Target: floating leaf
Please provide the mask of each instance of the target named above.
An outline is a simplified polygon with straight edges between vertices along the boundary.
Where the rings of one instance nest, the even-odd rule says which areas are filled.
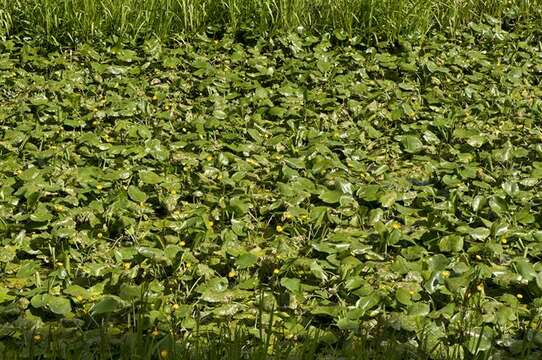
[[[140,179],[143,183],[153,185],[162,182],[162,177],[151,171],[142,171],[140,172],[139,173],[139,177]]]
[[[137,187],[132,185],[131,184],[128,188],[128,194],[132,200],[137,202],[140,203],[145,202],[147,199],[147,195]]]
[[[257,256],[251,253],[244,253],[237,258],[236,263],[239,269],[244,269],[249,268],[256,264],[258,260]]]
[[[411,296],[412,298],[411,291],[405,288],[398,288],[396,292],[396,297],[397,301],[404,305],[411,305],[412,303]]]
[[[410,135],[405,135],[401,140],[401,142],[405,151],[409,153],[419,153],[423,148],[423,144],[420,139],[416,136]]]
[[[466,347],[471,354],[475,355],[481,352],[486,352],[492,348],[493,340],[493,335],[491,330],[487,327],[479,328],[481,327],[477,327],[468,331],[468,335],[466,342]]]
[[[291,292],[295,294],[299,294],[301,291],[301,282],[299,279],[295,278],[282,278],[279,283]]]
[[[102,314],[106,314],[115,312],[122,309],[124,307],[124,303],[121,298],[113,295],[105,295],[92,307],[91,311],[94,316]]]
[[[473,147],[478,148],[480,148],[486,141],[487,137],[480,135],[472,135],[474,136],[470,136],[467,140],[467,143]]]
[[[430,311],[430,306],[424,303],[419,302],[411,305],[407,308],[407,311],[410,316],[423,316],[421,317],[428,315]]]
[[[463,248],[464,244],[463,239],[461,236],[457,235],[450,235],[443,237],[439,242],[439,247],[441,251],[446,252],[460,252]]]
[[[487,238],[491,233],[491,231],[489,229],[481,227],[477,227],[479,228],[472,229],[469,234],[470,236],[476,240],[483,240]]]
[[[234,197],[230,199],[230,205],[234,211],[236,211],[238,215],[243,215],[247,213],[251,207],[252,206],[250,202],[238,196],[239,197]]]
[[[394,191],[387,191],[381,195],[379,200],[381,203],[383,207],[388,208],[392,206],[395,202],[397,198],[397,193]]]
[[[323,201],[330,204],[338,203],[340,199],[343,194],[341,192],[337,191],[326,191],[321,194],[320,194],[319,198]]]
[[[43,203],[40,203],[34,213],[30,215],[30,219],[33,221],[40,222],[44,222],[52,220],[53,216],[52,215],[47,208]]]
[[[44,300],[45,305],[54,313],[60,315],[65,315],[71,312],[71,305],[70,300],[62,297],[56,296],[47,295],[45,299]]]

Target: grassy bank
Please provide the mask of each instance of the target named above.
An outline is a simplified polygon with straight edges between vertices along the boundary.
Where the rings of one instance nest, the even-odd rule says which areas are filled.
[[[509,26],[533,18],[540,17],[542,2],[538,0],[461,0],[445,1],[423,0],[205,0],[103,0],[0,0],[0,34],[13,34],[39,37],[60,42],[88,40],[117,36],[126,39],[155,36],[164,40],[180,34],[200,33],[205,31],[222,32],[226,29],[260,35],[294,31],[300,27],[316,33],[339,31],[349,36],[356,35],[366,39],[395,39],[400,35],[422,35],[434,28],[452,32],[462,28],[470,22],[478,22],[488,16],[506,20]]]

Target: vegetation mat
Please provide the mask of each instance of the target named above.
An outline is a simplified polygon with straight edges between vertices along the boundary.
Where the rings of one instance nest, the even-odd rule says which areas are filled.
[[[357,337],[362,347],[353,355],[366,357],[455,359],[540,357],[542,289],[542,193],[540,189],[542,177],[542,49],[539,28],[506,32],[496,20],[472,25],[455,37],[435,35],[410,43],[405,40],[381,46],[367,46],[339,34],[316,37],[302,32],[240,43],[228,35],[218,40],[204,37],[167,46],[151,39],[136,47],[80,45],[72,49],[48,50],[30,41],[7,39],[0,42],[0,344],[4,358],[174,358],[176,352],[196,350],[199,339],[208,339],[206,358],[255,358],[246,346],[251,340],[263,342],[262,359],[309,339],[314,351],[341,355]]]

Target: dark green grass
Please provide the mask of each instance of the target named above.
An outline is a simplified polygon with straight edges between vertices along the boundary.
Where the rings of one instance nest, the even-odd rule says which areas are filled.
[[[171,316],[166,327],[159,328],[149,322],[149,305],[144,297],[132,304],[131,318],[125,323],[110,319],[109,316],[93,318],[92,325],[83,327],[67,321],[37,328],[33,325],[17,328],[10,338],[4,337],[0,344],[0,359],[21,360],[40,360],[44,359],[65,360],[111,360],[115,359],[128,360],[201,360],[272,360],[306,359],[377,360],[408,360],[466,360],[511,359],[512,353],[499,351],[493,342],[489,350],[481,351],[484,327],[469,353],[458,347],[449,346],[441,341],[433,342],[430,330],[423,331],[417,336],[396,330],[392,322],[381,316],[360,324],[360,330],[343,337],[331,338],[324,332],[317,330],[294,336],[274,330],[274,310],[265,311],[263,301],[259,303],[257,320],[253,326],[225,321],[220,325],[207,327],[204,321],[198,320],[192,330],[180,330],[175,316]],[[514,358],[520,360],[538,360],[542,354],[536,348],[533,334],[540,329],[541,324],[528,323],[522,332],[522,336],[516,339]],[[475,331],[475,325],[465,321],[462,336],[466,338]],[[467,311],[476,311],[476,307],[470,304]]]
[[[541,0],[464,0],[444,1],[422,0],[255,0],[106,0],[102,1],[88,0],[0,0],[0,34],[12,34],[45,38],[53,42],[68,42],[97,39],[111,36],[128,39],[156,36],[164,40],[180,34],[210,32],[221,33],[226,30],[259,35],[296,30],[301,27],[312,32],[343,32],[345,36],[359,36],[367,40],[384,39],[395,39],[402,35],[422,35],[435,28],[453,32],[473,21],[478,21],[488,16],[506,20],[509,26],[535,18],[540,18]]]
[[[23,333],[19,342],[3,343],[3,350],[0,359],[23,360],[53,359],[60,360],[85,360],[89,359],[104,360],[116,359],[129,360],[151,360],[155,359],[196,360],[202,359],[215,360],[313,359],[400,360],[406,359],[421,360],[437,359],[442,360],[453,360],[468,359],[475,360],[498,359],[509,359],[511,355],[499,353],[493,349],[473,355],[450,349],[444,353],[437,352],[435,347],[427,341],[431,334],[424,335],[416,342],[409,341],[391,328],[376,324],[366,334],[345,338],[335,343],[331,343],[316,333],[297,338],[287,338],[280,334],[272,333],[270,327],[261,329],[243,327],[229,328],[225,325],[217,331],[212,332],[198,331],[187,333],[177,333],[175,329],[170,329],[166,332],[150,332],[140,327],[131,328],[128,332],[118,334],[113,327],[105,322],[95,329],[86,331],[72,329],[50,328],[46,331],[34,332],[30,330]],[[532,351],[532,339],[527,336],[517,343],[519,351],[514,358],[520,360],[540,359],[540,353]]]

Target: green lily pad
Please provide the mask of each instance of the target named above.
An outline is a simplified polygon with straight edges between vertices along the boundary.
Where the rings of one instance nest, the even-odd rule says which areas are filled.
[[[128,187],[128,194],[132,200],[137,202],[140,203],[145,202],[147,199],[147,195],[137,187],[132,185]]]
[[[301,291],[301,282],[299,279],[295,278],[283,278],[280,280],[280,284],[291,292],[295,294],[299,294]]]
[[[401,142],[405,151],[412,154],[419,153],[423,148],[423,144],[420,139],[416,136],[411,135],[407,135],[402,137]]]
[[[120,310],[124,307],[124,303],[120,297],[112,295],[104,295],[91,309],[93,316],[98,315],[112,313]]]
[[[490,229],[485,228],[481,227],[477,227],[479,228],[472,229],[469,234],[473,239],[478,240],[483,240],[487,238],[491,233]]]
[[[43,203],[40,203],[34,213],[30,215],[30,219],[33,221],[40,222],[45,222],[49,221],[53,219],[52,215],[47,208]]]
[[[237,258],[236,263],[239,269],[244,269],[249,268],[253,266],[257,263],[258,259],[259,258],[255,255],[250,253],[244,253]]]
[[[142,182],[146,184],[153,185],[161,183],[163,180],[163,178],[155,173],[151,171],[142,171],[139,173],[139,177]]]
[[[327,203],[331,204],[338,203],[340,199],[343,194],[341,192],[337,191],[326,191],[319,195],[320,199],[326,203]]]

